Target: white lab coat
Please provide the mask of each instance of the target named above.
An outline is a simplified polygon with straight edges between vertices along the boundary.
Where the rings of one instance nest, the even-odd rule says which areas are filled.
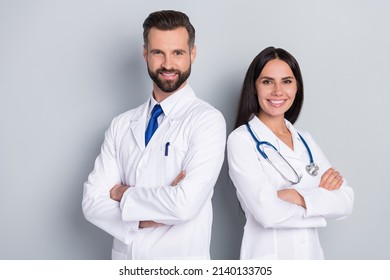
[[[226,128],[225,121],[221,113],[207,103],[197,98],[190,86],[186,86],[166,99],[171,99],[168,112],[164,112],[164,119],[145,149],[145,131],[150,100],[139,107],[117,116],[112,122],[105,135],[105,139],[93,170],[84,186],[84,192],[82,205],[84,214],[88,220],[114,237],[112,259],[209,259],[212,218],[212,209],[211,200],[214,186],[223,163],[226,138]],[[120,203],[110,199],[109,191],[116,183],[132,186],[125,193]],[[166,225],[161,227],[138,229],[139,221],[152,220]],[[175,187],[170,185],[182,169],[186,171],[186,177]],[[169,141],[168,156],[164,154]]]
[[[236,188],[238,197],[247,218],[241,248],[240,259],[324,259],[323,252],[318,238],[317,227],[326,227],[326,218],[342,219],[351,214],[354,200],[353,190],[349,187],[345,181],[339,190],[329,191],[319,187],[320,178],[327,169],[331,166],[319,147],[308,133],[300,132],[310,148],[315,162],[319,167],[319,174],[314,177],[305,172],[305,166],[310,162],[308,152],[294,127],[286,119],[286,124],[291,132],[294,146],[293,151],[284,143],[262,122],[255,116],[249,123],[256,136],[262,141],[267,141],[273,144],[298,173],[303,176],[300,183],[293,185],[283,178],[257,151],[256,144],[245,125],[240,126],[229,135],[227,146],[229,170],[229,174]],[[307,209],[297,205],[278,199],[277,190],[295,188],[304,198]]]

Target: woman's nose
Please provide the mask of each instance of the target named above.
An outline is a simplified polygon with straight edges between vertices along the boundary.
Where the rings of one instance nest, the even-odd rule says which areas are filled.
[[[279,83],[275,83],[274,85],[274,89],[272,93],[275,96],[280,96],[284,93],[282,91],[282,87]]]

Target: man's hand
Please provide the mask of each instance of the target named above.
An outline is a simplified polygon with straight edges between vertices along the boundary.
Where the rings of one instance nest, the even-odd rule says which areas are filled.
[[[123,185],[119,184],[116,184],[110,191],[110,198],[116,201],[120,202],[122,198],[124,193],[130,186]],[[165,224],[155,222],[153,221],[140,221],[139,224],[139,228],[146,228],[163,226]],[[177,177],[175,178],[171,184],[172,186],[176,186],[180,181],[184,179],[185,175],[185,171],[181,171]]]
[[[159,223],[152,221],[140,221],[139,224],[139,228],[145,228],[158,227],[163,226],[166,224]],[[180,181],[184,179],[185,175],[185,171],[181,171],[178,175],[173,181],[171,184],[173,187],[177,185]]]
[[[110,191],[110,198],[116,201],[120,202],[122,198],[124,193],[130,186],[122,185],[120,184],[116,184]]]
[[[186,174],[185,171],[181,171],[177,177],[175,178],[171,184],[171,186],[175,186],[182,180],[183,180]]]
[[[155,222],[153,221],[140,221],[139,224],[139,228],[146,228],[155,227],[164,226],[164,224]]]

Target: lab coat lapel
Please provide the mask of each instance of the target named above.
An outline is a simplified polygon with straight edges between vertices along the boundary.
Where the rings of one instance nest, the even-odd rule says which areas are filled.
[[[286,124],[291,133],[293,141],[294,149],[293,151],[287,147],[287,145],[284,146],[290,151],[290,153],[286,153],[286,157],[290,157],[289,158],[302,160],[304,152],[305,153],[307,153],[307,151],[302,142],[298,134],[298,132],[292,124],[286,120]]]
[[[146,150],[153,148],[154,146],[160,142],[161,137],[165,137],[164,136],[170,128],[172,124],[172,119],[171,121],[168,115],[164,120],[158,127],[156,131],[154,133],[148,144],[145,149]]]
[[[294,159],[298,159],[300,158],[297,152],[297,150],[296,143],[297,143],[296,139],[293,139],[294,143],[294,150],[290,149],[284,142],[279,139],[277,140],[279,143],[279,150],[282,155],[287,159],[285,160]]]
[[[130,121],[131,121],[130,127],[134,138],[140,150],[143,151],[145,148],[145,136],[146,122],[148,111],[148,106],[150,101],[149,100],[141,106],[138,111]]]
[[[168,134],[171,127],[176,127],[173,125],[183,118],[195,97],[196,96],[188,84],[182,93],[181,93],[171,111],[166,115],[164,120],[157,129],[150,140],[146,148],[147,149],[151,148],[158,144],[160,139],[165,137]]]

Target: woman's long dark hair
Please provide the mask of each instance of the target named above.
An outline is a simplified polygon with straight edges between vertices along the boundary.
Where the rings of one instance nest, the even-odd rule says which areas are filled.
[[[290,53],[285,50],[280,48],[268,47],[262,51],[254,58],[247,71],[243,84],[240,96],[235,125],[236,128],[248,122],[252,114],[258,114],[261,109],[259,104],[255,85],[256,81],[264,67],[270,60],[279,59],[287,63],[291,69],[297,82],[297,92],[293,104],[285,114],[285,118],[293,124],[298,118],[303,104],[304,96],[304,90],[302,77],[299,65],[295,58]]]

